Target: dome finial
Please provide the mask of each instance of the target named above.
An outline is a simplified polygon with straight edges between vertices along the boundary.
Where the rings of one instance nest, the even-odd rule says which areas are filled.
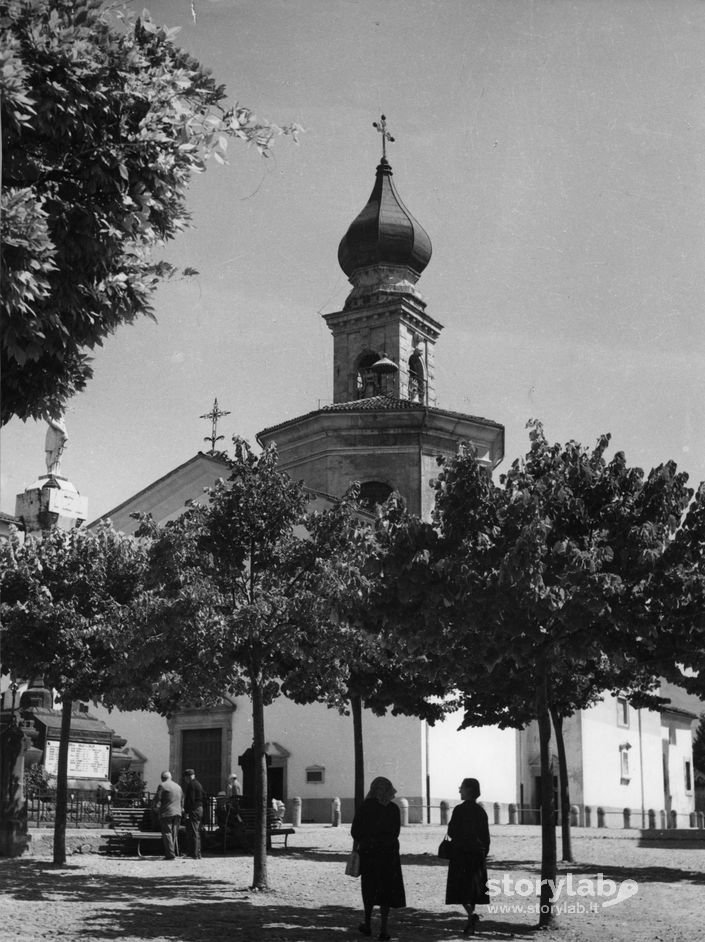
[[[382,143],[383,151],[382,160],[386,161],[386,141],[394,142],[395,138],[387,131],[386,117],[383,113],[381,116],[380,122],[373,122],[373,125],[382,136]]]

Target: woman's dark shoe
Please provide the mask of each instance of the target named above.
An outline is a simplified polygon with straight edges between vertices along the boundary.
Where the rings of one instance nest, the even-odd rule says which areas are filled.
[[[382,942],[388,942],[391,938],[392,937],[388,934],[383,932],[380,932],[378,939]]]
[[[360,933],[366,936],[371,936],[371,928],[369,924],[365,923],[361,923],[358,928]]]
[[[475,929],[477,924],[479,920],[479,916],[476,914],[472,914],[469,918],[467,923],[463,931],[463,935],[467,936],[471,936],[475,934]]]

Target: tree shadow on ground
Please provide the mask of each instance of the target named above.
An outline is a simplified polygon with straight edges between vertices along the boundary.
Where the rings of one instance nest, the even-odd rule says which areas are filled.
[[[69,864],[57,866],[50,862],[31,860],[11,860],[12,867],[0,867],[0,882],[4,897],[12,897],[18,901],[58,899],[80,903],[93,902],[120,903],[152,895],[217,899],[235,894],[246,894],[250,891],[245,887],[234,887],[232,881],[187,874],[179,876],[166,872],[157,876],[136,875],[124,876],[91,873],[83,867]]]
[[[129,875],[93,874],[80,867],[70,865],[59,868],[48,862],[34,860],[14,861],[11,867],[0,867],[0,875],[5,896],[20,902],[91,905],[91,909],[81,917],[81,933],[98,942],[112,942],[126,937],[143,941],[170,939],[188,942],[227,938],[229,942],[314,942],[332,939],[363,939],[358,930],[361,911],[348,905],[298,906],[285,901],[277,892],[257,893],[226,880],[215,880],[191,874]],[[404,942],[451,942],[461,939],[465,919],[457,906],[442,912],[409,908],[391,912],[390,929],[393,938],[403,938]],[[480,935],[495,942],[512,939],[523,942],[533,939],[536,927],[525,924],[528,917],[518,915],[516,923],[505,918],[488,915],[482,918]],[[373,937],[377,936],[378,924],[373,922]]]
[[[330,906],[311,908],[280,903],[275,896],[268,896],[265,904],[254,905],[248,900],[210,903],[206,902],[193,902],[170,904],[151,903],[137,911],[127,911],[94,913],[84,925],[90,939],[111,941],[128,937],[143,940],[170,938],[173,932],[181,942],[201,942],[205,938],[228,938],[229,942],[314,942],[332,939],[363,939],[358,930],[360,913],[348,907]],[[463,939],[462,930],[466,920],[455,911],[449,914],[411,909],[391,913],[389,930],[393,939],[399,938],[407,942],[452,942]],[[477,934],[494,942],[504,942],[511,939],[517,942],[530,942],[536,933],[536,927],[487,918],[482,920],[482,928]],[[377,936],[378,926],[375,913],[373,917],[373,938]]]
[[[705,886],[705,872],[686,870],[673,867],[637,866],[620,866],[607,863],[603,864],[560,861],[558,865],[558,877],[565,877],[569,874],[590,877],[602,874],[604,878],[620,882],[628,879],[644,883],[687,883]],[[490,855],[487,864],[491,876],[493,871],[528,874],[540,877],[541,871],[541,861],[533,859],[494,858]],[[290,857],[307,861],[330,862],[343,866],[349,854],[336,851],[309,850],[298,848],[287,852]],[[402,867],[419,866],[445,869],[448,862],[432,854],[401,854]]]
[[[560,867],[559,876],[564,875],[568,872],[580,876],[588,876],[601,874],[605,879],[609,879],[619,882],[626,880],[633,880],[639,883],[674,883],[700,885],[705,885],[705,872],[666,867],[649,866],[641,867],[632,865],[628,866],[619,866],[607,864],[584,864],[577,862]]]
[[[680,883],[705,884],[705,872],[669,867],[646,866],[642,867],[633,864],[621,866],[608,863],[585,863],[578,860],[574,862],[559,862],[557,870],[558,878],[570,875],[591,877],[600,874],[605,878],[617,881],[634,880],[645,883]],[[489,872],[496,871],[512,873],[522,872],[541,876],[541,862],[534,860],[497,859],[489,858],[487,864]]]

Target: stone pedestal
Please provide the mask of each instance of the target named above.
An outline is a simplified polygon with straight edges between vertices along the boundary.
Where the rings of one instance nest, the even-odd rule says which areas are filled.
[[[52,473],[40,477],[21,494],[17,495],[15,515],[26,533],[48,530],[57,527],[64,530],[70,530],[80,526],[85,522],[87,515],[87,502],[67,478]]]
[[[23,793],[24,763],[25,753],[30,743],[23,730],[16,722],[17,715],[4,713],[0,721],[0,856],[11,857],[18,857],[27,849],[29,842],[27,830],[27,811]]]

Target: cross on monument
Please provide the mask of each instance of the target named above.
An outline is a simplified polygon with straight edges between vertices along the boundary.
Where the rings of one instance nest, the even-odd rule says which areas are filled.
[[[387,131],[386,117],[383,113],[381,116],[380,122],[373,122],[373,125],[382,136],[383,155],[383,159],[386,159],[386,141],[394,142],[395,138]]]
[[[214,454],[216,442],[223,439],[224,435],[217,435],[217,422],[219,418],[230,414],[230,411],[219,410],[217,396],[214,400],[213,408],[211,412],[200,416],[201,419],[208,419],[212,421],[212,432],[210,436],[204,437],[204,441],[209,441],[211,444],[210,452]]]

